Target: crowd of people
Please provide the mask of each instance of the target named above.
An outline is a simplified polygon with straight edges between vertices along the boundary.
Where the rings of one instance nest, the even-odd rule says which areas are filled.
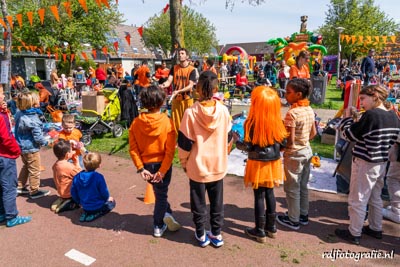
[[[286,90],[285,97],[290,107],[282,121],[280,99],[267,76],[273,71],[272,66],[258,67],[256,87],[251,89],[251,106],[244,124],[244,137],[241,141],[232,130],[231,118],[228,110],[217,97],[219,81],[213,60],[208,60],[202,65],[192,62],[186,49],[180,47],[177,51],[178,63],[168,70],[164,61],[152,76],[146,60],[128,75],[121,68],[108,70],[108,75],[98,69],[89,69],[90,78],[79,67],[74,74],[75,82],[88,85],[88,79],[97,79],[100,84],[111,83],[115,86],[119,80],[133,81],[138,99],[143,110],[132,121],[129,128],[129,153],[140,177],[146,182],[152,184],[155,195],[155,204],[153,218],[153,235],[161,238],[166,230],[177,231],[181,226],[174,217],[168,198],[168,189],[173,177],[172,162],[177,148],[181,166],[189,178],[190,192],[190,204],[195,230],[194,236],[200,246],[205,247],[210,244],[218,248],[224,244],[222,233],[224,217],[223,180],[227,173],[228,154],[235,141],[237,148],[247,152],[248,157],[245,170],[244,185],[253,187],[254,199],[254,227],[243,229],[247,235],[262,243],[266,243],[266,237],[275,238],[277,234],[276,222],[293,230],[298,230],[309,223],[309,204],[307,184],[310,176],[310,164],[313,153],[310,144],[316,133],[315,116],[308,99],[311,92],[310,73],[308,66],[310,55],[305,51],[301,52],[290,69],[282,60],[279,66],[279,73],[276,77]],[[18,216],[16,205],[17,193],[35,199],[48,196],[51,192],[40,188],[40,148],[51,144],[56,160],[52,169],[55,184],[59,197],[49,208],[56,213],[82,208],[80,222],[91,222],[114,209],[116,202],[108,191],[105,177],[97,171],[101,163],[101,157],[99,153],[85,151],[80,140],[82,134],[75,127],[74,115],[64,115],[62,119],[62,130],[57,141],[45,139],[43,135],[43,126],[39,118],[41,102],[38,95],[27,90],[21,90],[16,97],[15,129],[13,134],[4,94],[0,94],[1,109],[0,126],[1,131],[0,158],[0,219],[9,227],[30,222],[31,216]],[[350,224],[348,229],[336,229],[336,235],[355,244],[359,244],[362,233],[378,239],[382,238],[382,203],[380,194],[388,160],[396,162],[400,159],[397,148],[400,134],[400,122],[387,101],[388,90],[380,85],[367,85],[360,91],[360,104],[365,112],[358,121],[351,117],[351,106],[346,110],[340,126],[346,140],[355,142],[349,199]],[[388,179],[392,200],[391,208],[386,211],[400,217],[400,204],[399,165],[395,163],[389,166]],[[220,70],[226,75],[233,71],[240,79],[237,85],[244,91],[249,90],[245,69],[233,64],[221,65]],[[274,188],[283,182],[288,211],[277,215]],[[169,93],[171,104],[171,117],[161,110]],[[18,175],[15,160],[20,156],[23,164]],[[363,226],[368,203],[369,205],[368,226]],[[53,84],[60,82],[55,71],[52,78]],[[206,194],[210,203],[210,211],[207,215]],[[158,86],[152,84],[152,77],[158,81]],[[395,152],[388,152],[391,147],[396,148]],[[211,228],[207,230],[207,219]]]

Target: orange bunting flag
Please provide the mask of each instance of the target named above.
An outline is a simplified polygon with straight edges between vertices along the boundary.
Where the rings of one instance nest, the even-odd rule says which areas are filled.
[[[97,53],[96,49],[92,49],[92,54],[94,59],[98,58],[97,57]]]
[[[13,30],[13,20],[12,16],[8,15],[10,16],[6,16],[6,18],[10,26],[11,30]]]
[[[164,14],[168,11],[169,7],[169,4],[165,4],[167,5],[163,8],[163,14]]]
[[[353,45],[356,41],[356,36],[352,35],[351,38],[352,43]]]
[[[4,21],[2,21],[4,20],[0,18],[0,23],[7,31],[7,27]]]
[[[118,51],[119,45],[118,41],[117,41],[113,43],[113,45],[116,51]]]
[[[26,13],[31,26],[33,25],[33,12],[31,11],[29,11]]]
[[[359,36],[359,43],[363,43],[363,36]]]
[[[343,35],[340,36],[340,40],[342,43],[345,38],[345,36]]]
[[[131,42],[131,40],[130,42],[131,37],[130,33],[126,32],[126,34],[125,38],[129,46],[130,46]]]
[[[349,43],[351,39],[351,36],[347,35],[346,36],[346,42]]]
[[[17,13],[16,18],[20,27],[21,29],[22,27],[22,22],[23,24],[22,19],[22,14],[18,14]]]
[[[42,8],[38,10],[38,13],[42,26],[44,22],[45,10],[46,9]]]
[[[54,56],[55,56],[55,60],[59,61],[57,60],[59,60],[59,56],[58,53],[55,53]]]
[[[74,62],[73,61],[75,57],[75,54],[71,54],[70,58],[70,62]]]
[[[88,10],[86,0],[78,0],[80,4],[86,13],[88,13]]]
[[[394,35],[392,36],[390,36],[392,43],[396,43],[396,36]]]
[[[67,55],[63,53],[62,55],[63,59],[63,62],[66,62],[66,59]]]
[[[107,56],[107,48],[105,45],[102,49],[104,55]]]
[[[19,52],[20,54],[21,52],[22,47],[20,46],[17,47],[17,48]]]
[[[70,19],[72,17],[71,4],[68,0],[67,2],[63,2],[64,7]]]
[[[6,39],[8,37],[8,33],[9,32],[5,31],[3,33],[3,39]]]
[[[39,52],[39,54],[43,54],[43,52],[42,48],[37,48],[37,49]]]
[[[369,43],[373,42],[372,41],[371,36],[366,36],[368,44]]]
[[[81,52],[82,57],[87,61],[88,61],[88,57],[86,53],[85,52]]]
[[[102,8],[101,1],[102,0],[95,0],[95,1],[99,8]]]
[[[104,5],[108,8],[110,8],[110,6],[108,2],[108,0],[101,0]]]
[[[383,43],[385,43],[386,45],[387,40],[387,36],[382,36]]]
[[[51,6],[50,5],[50,9],[54,16],[57,21],[59,22],[60,20],[57,6],[55,5]]]
[[[137,30],[141,37],[142,37],[143,33],[143,26],[142,26],[137,29]]]
[[[378,41],[379,43],[379,36],[374,36],[374,37],[377,43]]]
[[[49,49],[47,52],[48,58],[52,57],[51,56],[51,53]]]

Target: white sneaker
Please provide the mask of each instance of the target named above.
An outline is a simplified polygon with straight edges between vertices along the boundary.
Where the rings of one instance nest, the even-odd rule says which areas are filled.
[[[168,229],[168,230],[173,232],[178,230],[182,227],[181,226],[174,218],[171,213],[166,212],[164,217],[163,220],[166,225],[167,225]]]
[[[154,227],[154,231],[153,233],[154,237],[162,237],[162,236],[166,230],[167,229],[167,225],[165,224],[161,227],[163,228],[160,228],[157,226]]]
[[[386,208],[382,209],[382,213],[383,217],[396,223],[400,224],[400,214],[395,214],[392,210],[388,209],[384,209]]]

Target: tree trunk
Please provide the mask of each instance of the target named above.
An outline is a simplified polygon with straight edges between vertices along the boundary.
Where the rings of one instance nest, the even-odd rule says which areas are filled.
[[[11,76],[11,28],[7,19],[4,19],[5,25],[6,23],[7,29],[5,30],[4,39],[4,50],[2,60],[9,60],[8,77],[8,81],[7,83],[3,85],[5,95],[7,100],[11,98],[10,88]],[[0,2],[3,18],[5,18],[8,16],[7,5],[6,0],[0,0]]]
[[[183,21],[182,18],[182,4],[181,0],[170,0],[170,24],[171,38],[172,44],[171,53],[174,57],[174,62],[177,62],[177,53],[175,53],[176,48],[184,47]]]

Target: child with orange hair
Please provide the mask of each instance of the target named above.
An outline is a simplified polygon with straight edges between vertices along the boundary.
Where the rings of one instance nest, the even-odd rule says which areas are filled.
[[[283,176],[283,171],[280,150],[285,146],[286,142],[287,132],[282,120],[280,111],[281,107],[280,99],[275,90],[265,86],[258,86],[253,91],[251,95],[251,104],[249,114],[244,124],[244,142],[237,141],[237,147],[248,152],[248,158],[245,171],[244,184],[253,186],[254,198],[255,228],[246,228],[245,233],[249,236],[254,238],[261,243],[266,243],[266,232],[269,237],[275,238],[277,230],[275,221],[276,215],[276,202],[273,189],[277,185],[282,182]],[[265,210],[264,199],[266,202],[267,209]],[[258,111],[263,110],[263,112]]]

